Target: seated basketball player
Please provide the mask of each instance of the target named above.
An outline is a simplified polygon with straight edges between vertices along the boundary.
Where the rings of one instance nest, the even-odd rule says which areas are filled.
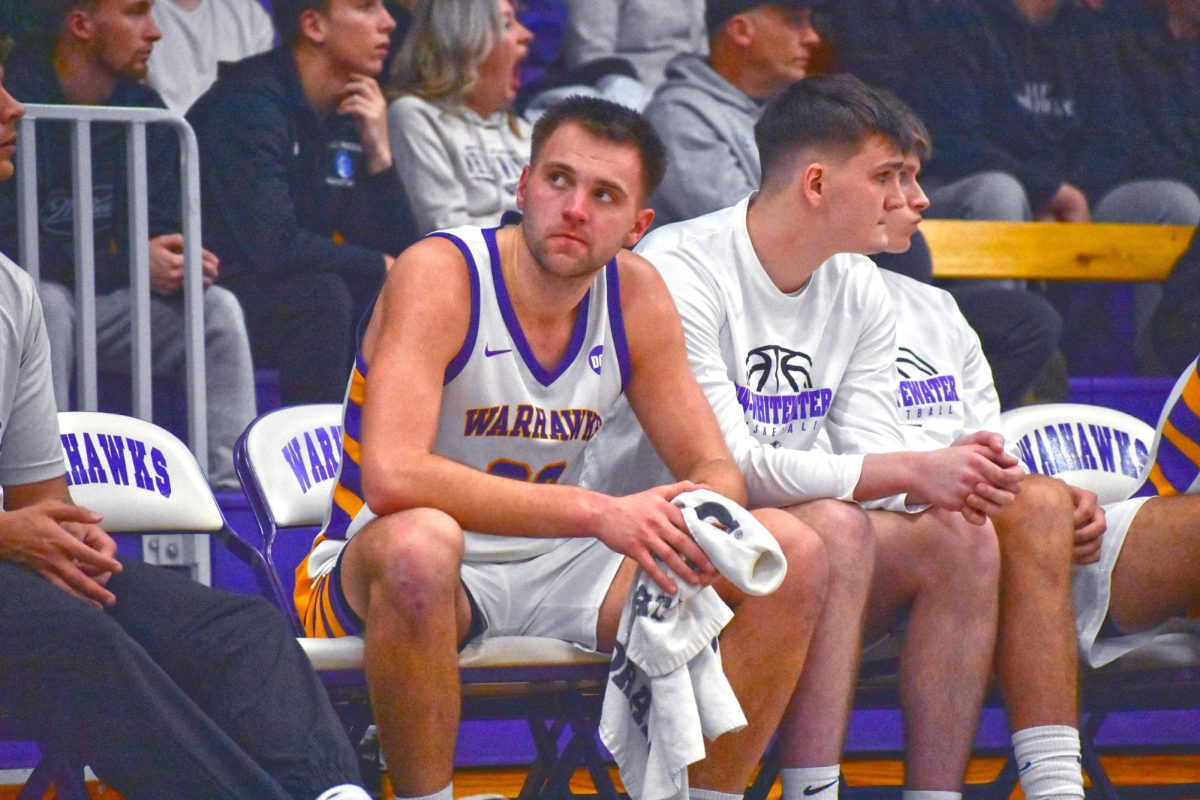
[[[898,117],[884,100],[851,76],[817,76],[792,84],[769,102],[755,128],[763,173],[760,191],[724,210],[655,230],[638,249],[662,274],[683,320],[689,359],[746,482],[751,503],[777,506],[810,525],[821,536],[830,564],[830,589],[801,680],[779,733],[784,799],[837,797],[840,759],[854,685],[861,632],[873,638],[899,624],[908,625],[900,672],[907,730],[906,797],[915,800],[956,796],[960,790],[990,666],[996,615],[997,545],[987,518],[1012,501],[1022,475],[1015,458],[1003,452],[1001,436],[982,432],[937,450],[913,453],[905,444],[894,400],[895,324],[885,288],[868,259],[848,254],[884,245],[883,216],[903,204],[898,177],[904,154],[913,144]],[[660,479],[633,415],[621,415],[608,425],[588,453],[587,484],[633,490]],[[873,502],[867,512],[848,501]]]
[[[516,198],[524,221],[502,230],[462,227],[425,238],[399,256],[361,338],[345,410],[344,459],[329,522],[298,573],[297,606],[311,636],[364,633],[366,672],[384,752],[398,797],[449,798],[460,699],[456,652],[469,638],[519,634],[553,637],[608,651],[637,566],[671,594],[677,588],[654,562],[658,558],[693,586],[717,580],[707,558],[689,538],[671,498],[700,482],[742,504],[746,490],[685,359],[682,329],[661,280],[643,260],[621,249],[636,244],[654,216],[643,204],[663,174],[662,144],[638,114],[605,101],[575,98],[550,109],[533,130],[531,162],[522,175]],[[824,555],[811,529],[770,509],[757,514],[778,539],[791,564],[784,586],[768,597],[742,597],[718,579],[714,585],[737,614],[721,636],[724,668],[749,720],[746,731],[720,737],[690,774],[693,798],[740,795],[787,703],[786,687],[795,683],[824,593]],[[576,487],[583,447],[602,425],[612,402],[626,395],[680,482],[620,498]]]
[[[1149,640],[1161,624],[1187,613],[1200,599],[1200,497],[1143,498],[1097,507],[1095,494],[1040,475],[1029,475],[1015,501],[993,518],[1001,549],[1001,599],[996,671],[1005,699],[1023,791],[1028,798],[1083,797],[1077,703],[1077,648],[1090,665],[1100,666]],[[976,430],[1000,430],[1000,410],[994,385],[978,339],[947,292],[883,270],[897,319],[897,399],[908,442],[916,449],[940,447]],[[920,120],[896,101],[919,146],[906,156],[901,176],[906,203],[886,215],[887,252],[906,250],[929,202],[917,181],[921,157],[930,152],[929,136]],[[921,386],[929,381],[954,387],[953,398],[922,396]],[[1075,621],[1072,625],[1071,590],[1074,594]]]

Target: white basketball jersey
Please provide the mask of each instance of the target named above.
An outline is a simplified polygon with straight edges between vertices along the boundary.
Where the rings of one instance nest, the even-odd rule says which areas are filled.
[[[537,361],[521,328],[506,289],[496,245],[496,229],[460,228],[434,234],[456,243],[465,258],[471,278],[472,312],[468,333],[462,349],[447,368],[435,452],[479,470],[514,479],[546,483],[578,484],[584,446],[599,430],[608,411],[621,394],[629,374],[629,358],[620,306],[618,277],[615,259],[599,271],[579,306],[572,338],[560,363],[547,367]],[[526,559],[552,550],[562,539],[510,537],[467,532],[465,560],[493,562]]]

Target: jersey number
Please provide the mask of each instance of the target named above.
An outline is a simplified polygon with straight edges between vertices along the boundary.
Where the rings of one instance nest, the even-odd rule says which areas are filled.
[[[490,474],[512,479],[543,484],[556,484],[567,467],[567,462],[555,462],[545,465],[534,475],[529,464],[502,458],[494,461],[487,467],[486,472]]]

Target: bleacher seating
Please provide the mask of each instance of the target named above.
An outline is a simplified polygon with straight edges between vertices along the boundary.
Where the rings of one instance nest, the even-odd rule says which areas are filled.
[[[1187,248],[1195,229],[1188,226],[1118,224],[1074,224],[1047,222],[1003,222],[930,219],[923,222],[921,228],[932,254],[934,278],[997,278],[1075,281],[1164,281],[1169,275],[1177,260]]]

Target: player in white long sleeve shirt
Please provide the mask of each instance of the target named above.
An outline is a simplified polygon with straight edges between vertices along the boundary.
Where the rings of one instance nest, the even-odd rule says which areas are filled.
[[[798,689],[780,732],[786,797],[833,797],[865,614],[872,632],[883,631],[907,617],[909,629],[901,666],[909,745],[907,786],[916,791],[959,792],[994,642],[998,562],[994,535],[986,518],[1012,500],[1021,472],[996,434],[982,434],[930,453],[907,451],[893,397],[894,323],[886,290],[870,260],[844,253],[878,251],[886,242],[882,221],[886,212],[904,205],[898,181],[906,133],[883,99],[848,75],[807,79],[782,92],[766,109],[756,130],[764,168],[761,192],[735,207],[657,231],[638,250],[661,272],[682,315],[692,368],[713,408],[754,503],[768,502],[787,509],[819,531],[830,563],[830,591]],[[585,479],[605,488],[613,475],[626,491],[648,447],[638,438],[635,423],[624,418],[607,424],[590,451]],[[889,508],[932,503],[923,513],[867,512],[837,500],[882,501]],[[832,452],[814,449],[825,430]]]

